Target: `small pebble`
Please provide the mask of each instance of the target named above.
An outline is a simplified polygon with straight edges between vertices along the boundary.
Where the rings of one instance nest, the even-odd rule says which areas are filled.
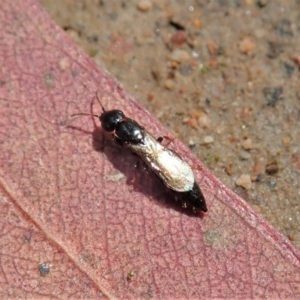
[[[285,136],[286,137],[283,137],[282,141],[285,147],[289,147],[290,145],[291,139],[289,137]]]
[[[148,0],[140,0],[139,2],[138,0],[137,7],[138,9],[143,12],[147,12],[148,10],[152,8],[152,2]]]
[[[246,55],[250,55],[254,49],[255,49],[256,45],[252,39],[250,37],[246,36],[247,37],[244,37],[242,41],[241,41],[239,45],[239,49],[241,53]]]
[[[208,128],[210,125],[210,120],[207,114],[203,113],[198,119],[199,125],[203,128]]]
[[[165,88],[169,89],[167,90],[172,90],[174,88],[175,84],[174,80],[170,79],[166,79],[164,83]]]
[[[268,1],[269,0],[257,0],[256,3],[256,5],[260,8],[264,8],[266,5],[267,7]]]
[[[261,182],[263,179],[263,175],[262,174],[259,174],[251,176],[251,181],[254,182]]]
[[[197,119],[193,117],[189,118],[189,119],[187,123],[189,127],[193,128],[197,128],[198,124]]]
[[[252,186],[251,176],[248,174],[242,174],[236,181],[236,185],[241,187],[247,190],[250,190]]]
[[[247,84],[247,91],[251,93],[252,93],[254,89],[254,85],[252,81],[248,81]]]
[[[192,117],[199,118],[201,116],[201,112],[200,112],[197,110],[192,110],[190,114],[191,114]]]
[[[261,207],[258,205],[252,204],[252,208],[258,213],[261,213]]]
[[[192,25],[197,29],[201,28],[202,26],[202,24],[200,20],[199,19],[195,19],[192,21]]]
[[[196,145],[195,141],[193,141],[195,140],[191,138],[190,140],[189,138],[188,144],[191,148],[192,147]]]
[[[250,138],[246,138],[248,139],[243,140],[241,144],[242,144],[242,147],[246,150],[248,150],[252,149],[252,140]]]
[[[181,63],[186,62],[190,57],[188,52],[184,50],[180,49],[175,49],[170,55],[170,59],[176,62]]]
[[[230,136],[228,140],[230,141],[228,142],[235,143],[237,140],[238,139],[234,136]]]
[[[277,161],[275,160],[268,162],[266,166],[266,169],[265,170],[267,174],[272,175],[276,174],[278,171],[279,170]]]
[[[256,173],[258,173],[261,169],[261,165],[257,163],[255,163],[252,168],[252,171]]]
[[[268,179],[267,184],[270,188],[275,188],[277,184],[278,183],[274,180],[269,180]]]
[[[226,167],[225,165],[225,171],[227,174],[227,175],[231,176],[233,172],[231,166],[227,165]]]
[[[183,30],[180,30],[173,34],[173,37],[172,35],[171,40],[172,44],[176,46],[180,46],[184,44],[187,40],[187,32]]]
[[[187,63],[185,63],[181,65],[180,64],[179,71],[181,75],[186,76],[191,75],[193,71],[193,69],[191,65]]]
[[[218,50],[218,45],[213,41],[211,40],[207,42],[207,47],[210,55],[216,55],[216,54]]]
[[[297,66],[298,67],[300,67],[300,56],[298,55],[292,55],[291,59],[292,59]]]
[[[80,35],[79,35],[78,31],[77,31],[73,29],[67,29],[66,31],[69,36],[76,42],[79,44],[80,39]]]
[[[214,142],[214,138],[211,136],[205,136],[203,140],[204,144],[210,144]]]
[[[243,150],[240,152],[240,158],[243,160],[247,160],[251,158],[251,154],[247,151]]]
[[[154,94],[152,93],[148,93],[147,95],[147,99],[150,103],[154,98]]]

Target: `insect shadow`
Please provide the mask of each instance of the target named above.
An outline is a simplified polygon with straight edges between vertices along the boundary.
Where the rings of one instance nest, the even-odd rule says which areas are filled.
[[[182,208],[182,204],[180,201],[176,201],[175,195],[168,189],[166,187],[158,177],[135,153],[133,153],[128,149],[119,145],[116,141],[99,126],[96,126],[92,132],[93,144],[93,148],[95,151],[103,153],[113,166],[117,170],[125,176],[127,185],[133,190],[142,194],[157,204],[177,211],[193,217],[203,217],[204,214],[200,211],[197,215],[192,209]]]

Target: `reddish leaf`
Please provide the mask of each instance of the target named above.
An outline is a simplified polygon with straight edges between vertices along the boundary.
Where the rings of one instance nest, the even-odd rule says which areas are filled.
[[[166,197],[159,187],[139,170],[135,176],[134,165],[136,158],[108,142],[104,143],[101,130],[96,130],[92,135],[63,125],[71,114],[77,112],[89,112],[91,100],[98,89],[106,108],[120,108],[128,115],[135,118],[157,136],[167,134],[158,122],[125,93],[106,73],[98,69],[95,65],[49,18],[34,0],[16,1],[2,0],[0,6],[1,41],[0,46],[1,71],[0,76],[0,141],[1,145],[0,166],[1,185],[0,292],[1,298],[36,298],[49,297],[72,298],[253,298],[300,298],[300,255],[286,239],[252,211],[240,198],[225,187],[178,141],[173,142],[174,147],[182,157],[186,157],[197,171],[197,176],[207,200],[209,212],[202,218],[192,217],[162,202]],[[71,124],[77,128],[92,131],[94,127],[90,117],[72,119]],[[135,183],[128,183],[133,178]]]

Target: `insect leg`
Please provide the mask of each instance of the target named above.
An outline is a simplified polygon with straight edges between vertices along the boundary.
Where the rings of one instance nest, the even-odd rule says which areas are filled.
[[[168,141],[168,142],[166,146],[168,146],[171,142],[175,140],[175,138],[171,138],[167,136],[161,136],[157,138],[157,140],[159,143],[163,143],[161,142],[165,139],[169,140]]]

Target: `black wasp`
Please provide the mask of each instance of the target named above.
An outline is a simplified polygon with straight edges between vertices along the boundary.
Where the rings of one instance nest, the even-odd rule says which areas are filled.
[[[191,209],[196,213],[200,211],[206,212],[207,210],[205,199],[195,179],[192,169],[177,153],[161,144],[163,138],[156,139],[140,125],[134,120],[126,117],[122,111],[117,109],[106,111],[97,95],[97,99],[103,110],[102,114],[98,115],[83,113],[76,113],[71,116],[82,115],[90,115],[99,119],[104,130],[112,134],[117,141],[123,146],[135,153],[154,171],[164,184],[174,195],[176,200],[181,201],[183,208]]]

